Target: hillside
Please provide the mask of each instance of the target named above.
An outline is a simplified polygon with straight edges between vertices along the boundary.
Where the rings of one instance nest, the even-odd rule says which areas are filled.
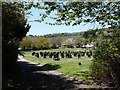
[[[96,34],[96,31],[97,33],[98,29],[94,30],[91,30],[79,32],[69,33],[59,33],[51,34],[47,34],[39,37],[41,37],[52,38],[61,37],[65,40],[69,39],[70,38],[84,37],[87,39],[91,36],[90,35],[94,36],[95,38]],[[28,36],[33,37],[37,37],[39,36],[34,35],[36,36],[30,35]]]
[[[91,43],[98,42],[101,40],[102,40],[103,35],[105,35],[109,34],[109,31],[110,33],[112,29],[104,28],[105,29],[100,29],[90,30],[82,32],[68,33],[63,33],[53,34],[49,34],[41,36],[36,36],[30,35],[24,38],[22,42],[21,43],[20,47],[24,49],[44,49],[55,48],[53,49],[60,47],[62,47],[64,45],[69,48],[78,47],[78,48]]]

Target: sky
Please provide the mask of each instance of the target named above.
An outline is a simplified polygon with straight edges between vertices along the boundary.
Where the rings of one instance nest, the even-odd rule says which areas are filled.
[[[31,12],[32,10],[32,17],[31,15],[28,19],[28,23],[32,26],[31,27],[28,33],[26,34],[29,35],[43,35],[57,33],[67,33],[78,32],[85,31],[90,29],[94,29],[93,28],[94,25],[90,24],[91,23],[84,25],[86,23],[81,23],[81,25],[73,26],[58,25],[50,26],[52,25],[45,24],[45,22],[40,23],[38,22],[33,21],[35,22],[30,22],[32,21],[40,18],[39,14],[45,12],[43,10],[39,10],[34,8],[32,8]],[[49,18],[45,19],[50,22],[51,22],[51,19]],[[95,25],[99,28],[102,28],[97,24]]]

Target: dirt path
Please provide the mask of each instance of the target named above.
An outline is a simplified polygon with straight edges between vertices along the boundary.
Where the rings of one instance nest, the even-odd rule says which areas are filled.
[[[47,68],[40,65],[38,65],[35,63],[28,61],[21,57],[18,57],[21,59],[17,61],[17,72],[14,72],[15,78],[14,85],[13,87],[17,90],[104,90],[102,89],[109,90],[104,87],[105,88],[103,88],[97,85],[91,81],[78,80],[78,79],[64,75],[63,74],[58,72],[55,70],[50,70]],[[12,86],[11,87],[12,89]]]

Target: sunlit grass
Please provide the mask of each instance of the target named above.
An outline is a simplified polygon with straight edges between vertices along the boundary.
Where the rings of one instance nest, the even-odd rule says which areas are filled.
[[[24,51],[25,55],[25,58],[30,61],[35,62],[38,64],[44,65],[47,64],[54,65],[58,65],[62,68],[58,68],[57,71],[62,72],[60,73],[66,74],[70,76],[72,76],[83,79],[89,79],[91,78],[90,71],[89,67],[90,67],[92,60],[91,62],[91,58],[85,57],[87,56],[83,57],[79,58],[79,59],[76,57],[74,57],[70,59],[65,58],[60,60],[61,61],[55,61],[51,58],[47,57],[46,59],[39,57],[41,58],[38,58],[34,56],[31,55],[33,51]],[[53,52],[56,51],[66,51],[70,50],[71,51],[76,51],[81,49],[52,49],[50,50],[42,50],[36,51],[34,52],[47,51]],[[81,62],[81,65],[78,65],[78,62]]]

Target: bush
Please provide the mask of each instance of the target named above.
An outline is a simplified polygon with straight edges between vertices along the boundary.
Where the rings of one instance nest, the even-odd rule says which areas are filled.
[[[94,56],[92,67],[91,65],[92,74],[95,78],[101,80],[101,82],[105,82],[103,81],[107,78],[106,82],[108,85],[108,81],[111,82],[115,82],[113,83],[117,86],[116,87],[120,88],[120,76],[119,78],[120,74],[120,34],[119,29],[115,29],[113,30],[112,30],[106,35],[103,34],[101,40],[97,45],[95,50],[94,54],[93,58]]]

